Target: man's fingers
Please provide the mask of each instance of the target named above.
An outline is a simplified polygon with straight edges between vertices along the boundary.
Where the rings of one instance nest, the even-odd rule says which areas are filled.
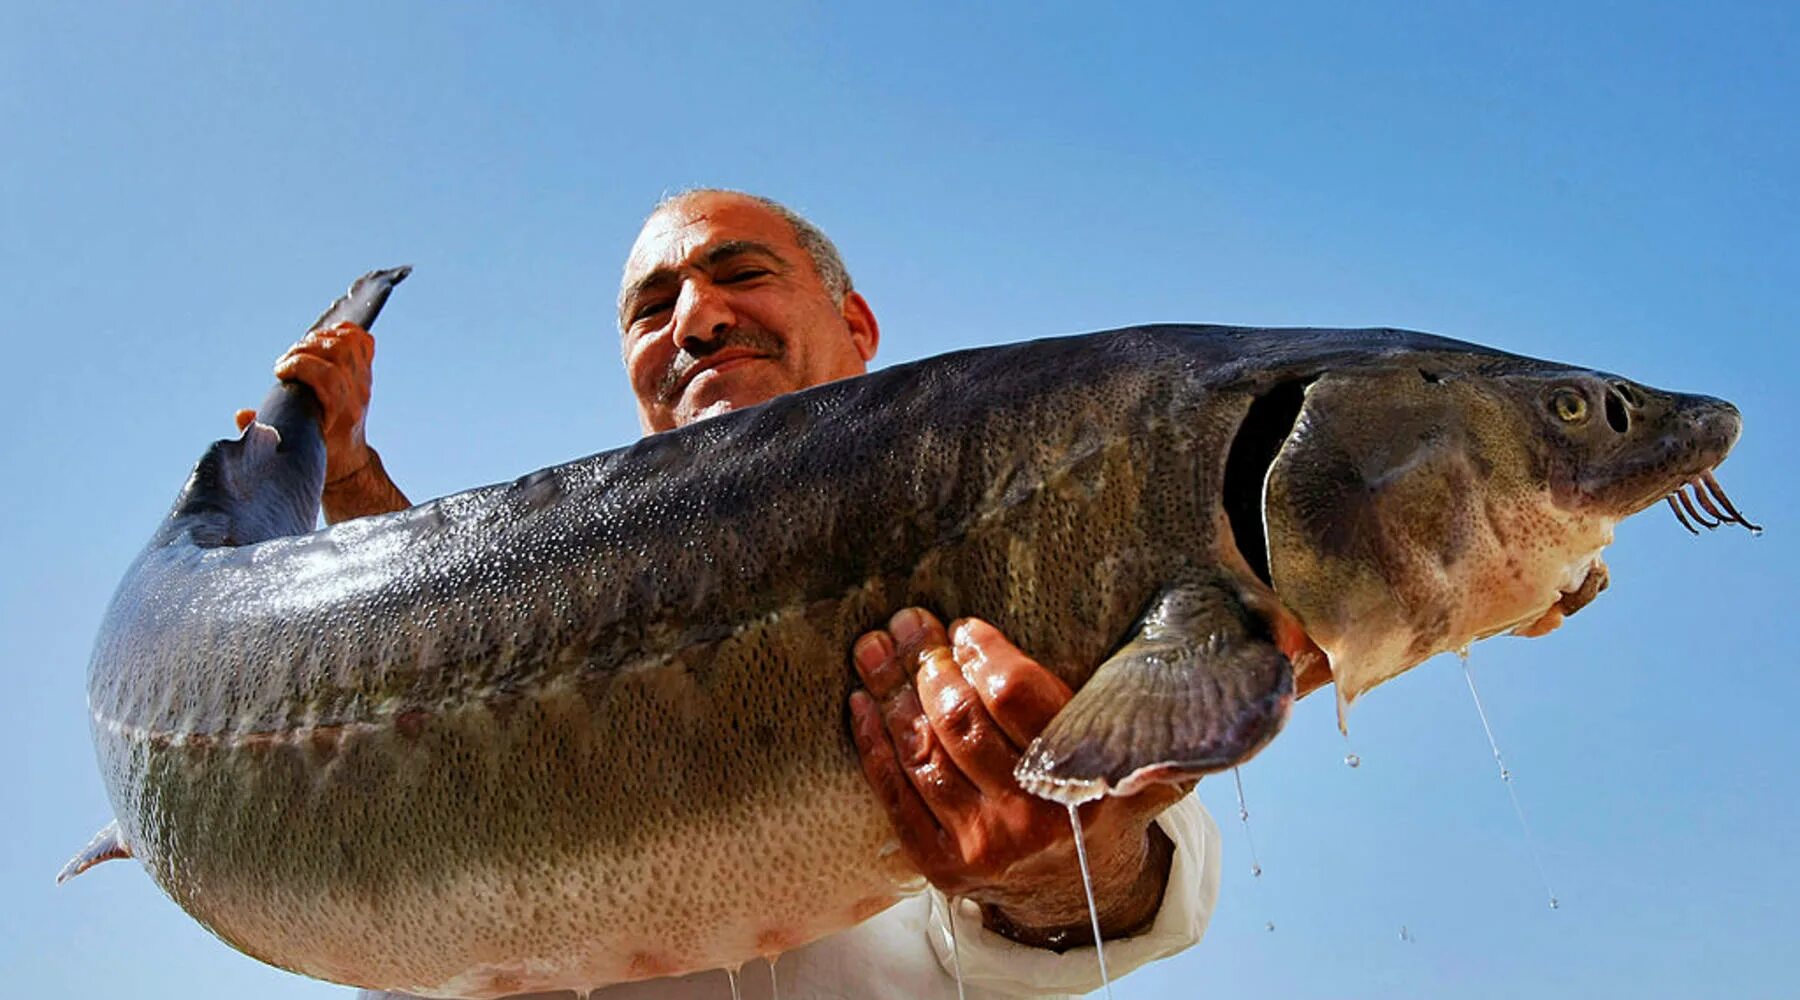
[[[957,830],[981,808],[980,793],[956,765],[935,733],[915,691],[910,686],[881,704],[881,711],[899,763],[910,783],[941,826],[948,830]]]
[[[965,777],[987,796],[1017,795],[1020,791],[1012,775],[1020,753],[995,723],[947,650],[939,649],[927,657],[916,678],[918,696],[936,737]]]
[[[296,374],[295,364],[303,359],[310,359],[337,371],[339,379],[366,403],[372,378],[373,338],[359,327],[349,324],[341,324],[336,327],[312,331],[291,347],[276,363],[277,378],[298,378],[312,384],[306,375]],[[318,371],[317,366],[309,366],[302,370],[308,373]]]
[[[925,652],[933,648],[949,648],[950,642],[943,625],[933,614],[920,608],[913,607],[901,610],[890,618],[889,630],[898,647],[897,655],[902,664],[917,666]]]
[[[292,353],[277,366],[276,373],[280,379],[298,381],[312,388],[320,404],[323,417],[322,429],[329,445],[337,445],[339,436],[351,435],[366,413],[368,398],[365,385],[362,392],[339,366],[310,355]]]
[[[1017,747],[1026,748],[1073,696],[1066,683],[1023,653],[990,624],[974,618],[957,621],[953,630],[953,656],[989,715]]]
[[[920,797],[901,766],[882,719],[881,710],[867,692],[858,691],[851,694],[852,734],[865,775],[915,864],[940,863],[945,838],[941,826]]]
[[[338,363],[366,370],[371,366],[374,350],[374,339],[367,331],[352,323],[341,323],[335,326],[311,331],[292,347],[290,352],[312,352],[328,358]]]
[[[349,381],[342,369],[328,360],[309,353],[290,352],[277,362],[274,373],[278,379],[286,381],[299,381],[311,387],[323,400],[328,396],[335,400],[347,395]]]
[[[910,682],[925,649],[932,646],[948,647],[948,640],[941,624],[928,612],[910,607],[892,616],[888,630],[873,630],[860,637],[853,648],[853,661],[864,684],[877,699],[886,700]]]
[[[907,682],[907,675],[896,657],[896,648],[892,637],[885,631],[877,630],[864,634],[853,646],[853,662],[864,685],[875,698],[888,699]]]

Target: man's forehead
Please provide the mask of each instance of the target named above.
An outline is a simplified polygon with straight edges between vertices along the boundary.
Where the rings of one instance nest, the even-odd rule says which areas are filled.
[[[625,277],[626,283],[659,267],[672,267],[692,262],[707,251],[724,242],[741,241],[764,245],[778,252],[797,248],[791,228],[785,220],[764,206],[742,199],[709,196],[675,201],[657,210],[644,224],[628,258]]]

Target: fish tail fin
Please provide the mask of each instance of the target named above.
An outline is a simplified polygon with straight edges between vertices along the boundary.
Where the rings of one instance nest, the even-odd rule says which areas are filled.
[[[334,301],[308,330],[315,330],[336,325],[342,322],[351,322],[367,330],[372,326],[394,287],[409,276],[412,269],[409,264],[396,267],[372,271],[358,278],[344,295]]]
[[[133,857],[123,838],[116,819],[98,832],[82,850],[69,860],[56,876],[56,883],[60,885],[70,879],[105,861]]]
[[[196,465],[153,546],[188,533],[201,548],[247,545],[272,538],[307,533],[316,526],[324,482],[326,455],[320,427],[321,409],[314,391],[300,382],[283,381],[271,390],[239,438],[216,441]],[[313,323],[312,330],[348,321],[366,329],[372,326],[394,287],[411,273],[409,265],[365,273]]]

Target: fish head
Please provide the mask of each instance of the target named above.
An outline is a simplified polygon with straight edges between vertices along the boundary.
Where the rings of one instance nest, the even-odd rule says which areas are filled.
[[[1307,383],[1299,411],[1264,480],[1264,515],[1271,585],[1328,659],[1341,713],[1365,691],[1440,652],[1458,650],[1494,634],[1542,635],[1594,598],[1608,581],[1601,555],[1619,521],[1666,498],[1694,509],[1686,490],[1720,520],[1747,526],[1710,474],[1731,448],[1742,426],[1736,408],[1719,399],[1654,390],[1610,375],[1504,355],[1438,351],[1389,357],[1377,365],[1328,372]]]

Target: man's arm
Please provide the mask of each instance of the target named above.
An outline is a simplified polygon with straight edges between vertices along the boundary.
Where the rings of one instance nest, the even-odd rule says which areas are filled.
[[[365,442],[364,424],[371,395],[374,340],[366,330],[348,322],[310,332],[279,358],[273,372],[279,380],[301,382],[312,389],[320,404],[322,432],[327,451],[326,481],[321,502],[327,523],[404,509],[412,505],[387,474],[378,453]],[[241,432],[254,418],[255,410],[240,410],[235,419]]]
[[[956,621],[949,633],[928,613],[911,608],[894,616],[887,631],[869,632],[855,646],[854,659],[867,689],[851,695],[854,734],[866,775],[890,815],[908,857],[940,892],[980,903],[984,926],[1020,943],[1058,950],[1093,942],[1067,809],[1022,791],[1011,776],[1021,752],[1071,697],[1069,688],[983,621]],[[1127,937],[1155,920],[1171,868],[1172,842],[1151,820],[1187,789],[1161,785],[1127,798],[1108,798],[1082,806],[1080,812],[1103,938]]]

